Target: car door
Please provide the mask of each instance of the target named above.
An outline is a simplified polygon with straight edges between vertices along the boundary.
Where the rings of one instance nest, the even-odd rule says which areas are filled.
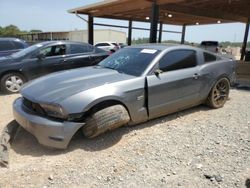
[[[48,45],[40,48],[33,52],[30,56],[23,59],[21,63],[22,65],[22,71],[29,79],[33,79],[50,73],[62,70],[64,70],[65,64],[65,58],[67,54],[67,50],[66,45],[62,44],[56,44],[52,45]]]
[[[38,57],[37,62],[40,66],[40,75],[45,75],[53,72],[60,71],[65,69],[65,64],[66,50],[66,45],[64,44],[56,44],[58,45],[53,45],[45,47],[41,49],[40,48],[39,54],[41,54],[41,58],[39,58]]]
[[[82,67],[94,65],[94,47],[88,44],[71,44],[70,47],[70,55],[66,57],[65,61],[67,62],[67,65],[66,65],[69,69]]]
[[[199,78],[199,67],[197,61],[197,55],[195,50],[174,50],[167,53],[163,56],[159,62],[155,67],[156,73],[147,76],[148,92],[148,106],[150,119],[156,117],[166,114],[171,113],[197,103],[199,99],[199,93],[202,86],[202,83]]]

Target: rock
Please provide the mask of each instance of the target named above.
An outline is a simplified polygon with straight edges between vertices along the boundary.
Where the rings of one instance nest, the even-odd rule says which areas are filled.
[[[222,182],[223,178],[219,175],[216,175],[214,176],[216,181],[218,182]]]
[[[210,181],[214,182],[215,180],[219,183],[220,181],[221,183],[223,179],[221,175],[216,175],[204,174],[205,178],[210,179]]]
[[[164,176],[161,180],[162,183],[166,183],[166,180]]]
[[[106,179],[106,181],[109,181],[107,182],[111,181],[111,177],[109,175]]]
[[[204,174],[205,178],[207,179],[211,179],[212,177],[212,176],[208,174]]]
[[[210,180],[210,181],[214,182],[215,181],[215,177],[211,177]]]
[[[47,178],[50,180],[53,180],[53,175],[51,175]]]
[[[218,141],[214,141],[216,142],[214,143],[219,145],[221,143]]]
[[[197,164],[195,165],[197,169],[200,169],[204,166],[201,164]]]

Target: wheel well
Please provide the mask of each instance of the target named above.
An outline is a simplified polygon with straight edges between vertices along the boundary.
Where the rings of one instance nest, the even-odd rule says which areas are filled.
[[[94,113],[107,107],[115,105],[119,105],[118,104],[123,106],[127,111],[129,115],[130,119],[131,118],[130,113],[127,107],[122,102],[115,100],[105,100],[107,101],[103,101],[97,104],[96,104],[90,108],[87,112],[84,113],[84,115],[83,119],[85,119],[85,118],[93,113]]]
[[[215,85],[220,79],[225,78],[228,80],[228,81],[230,85],[230,80],[228,76],[229,75],[224,74],[220,76],[214,81],[209,90],[209,92],[206,98],[208,98],[210,94],[210,93]]]
[[[10,70],[10,71],[3,72],[0,76],[0,81],[2,78],[2,77],[8,74],[15,73],[19,74],[24,77],[25,81],[27,81],[27,77],[19,71],[14,71]]]

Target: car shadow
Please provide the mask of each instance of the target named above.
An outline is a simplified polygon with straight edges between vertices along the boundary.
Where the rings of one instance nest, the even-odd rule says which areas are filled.
[[[0,96],[9,96],[14,95],[19,93],[5,93],[1,91],[0,92]]]
[[[49,148],[41,145],[37,142],[36,138],[21,127],[20,126],[18,130],[14,140],[11,147],[17,153],[24,155],[38,156],[49,155],[57,155],[73,151],[77,149],[81,149],[92,152],[95,151],[99,151],[104,150],[113,146],[121,140],[124,135],[126,135],[132,131],[140,130],[146,128],[151,127],[155,125],[163,122],[167,122],[175,119],[181,116],[185,116],[192,113],[200,111],[207,111],[211,109],[206,106],[200,104],[200,106],[172,114],[155,119],[151,120],[150,121],[133,126],[124,126],[112,131],[101,135],[95,138],[91,139],[84,138],[80,130],[75,134],[70,143],[67,149],[63,150],[53,148]]]

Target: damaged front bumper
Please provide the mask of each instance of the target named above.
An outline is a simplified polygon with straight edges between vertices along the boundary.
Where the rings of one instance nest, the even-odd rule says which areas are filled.
[[[25,129],[33,135],[34,135],[40,144],[51,147],[63,149],[67,148],[68,145],[70,141],[73,136],[85,123],[81,123],[65,121],[59,121],[48,119],[49,118],[39,116],[32,112],[24,106],[22,102],[23,98],[17,98],[13,104],[13,114],[16,121]]]

